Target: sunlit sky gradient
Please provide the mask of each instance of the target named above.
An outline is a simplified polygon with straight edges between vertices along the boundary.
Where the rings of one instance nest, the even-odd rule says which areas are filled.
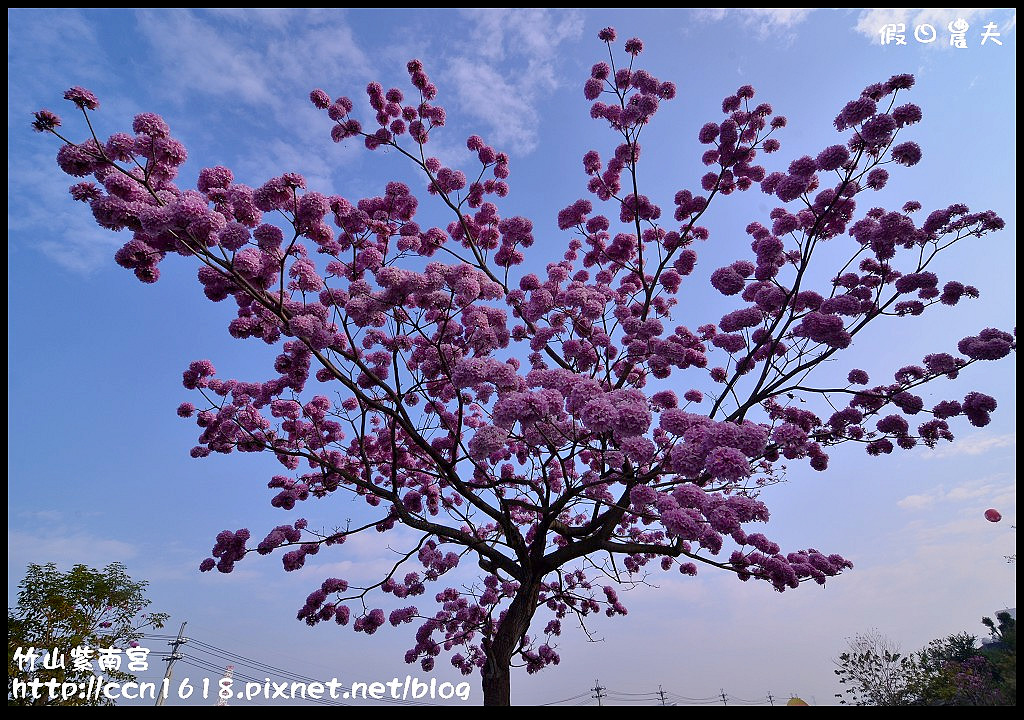
[[[698,127],[720,116],[720,100],[747,82],[789,120],[780,154],[768,158],[768,171],[839,141],[830,121],[866,85],[906,71],[918,77],[909,99],[923,107],[924,121],[907,133],[925,150],[919,166],[896,170],[877,204],[896,207],[913,198],[929,210],[956,202],[1000,213],[1007,229],[957,249],[937,269],[941,277],[980,286],[982,298],[860,335],[833,372],[862,367],[881,383],[894,371],[985,327],[1015,326],[1015,13],[1011,10],[711,10],[469,10],[465,11],[9,10],[9,597],[29,562],[126,563],[132,577],[149,580],[154,606],[189,624],[189,635],[312,677],[374,680],[423,673],[401,661],[413,629],[385,627],[371,638],[333,625],[308,628],[293,615],[324,576],[369,577],[387,563],[396,536],[359,538],[287,575],[276,556],[248,559],[230,576],[197,573],[219,530],[249,526],[257,536],[286,518],[270,506],[265,481],[279,469],[272,458],[234,455],[191,460],[196,428],[173,412],[188,396],[179,375],[192,359],[210,358],[225,376],[264,379],[272,356],[265,348],[227,336],[228,309],[205,300],[187,263],[171,257],[157,285],[143,286],[111,260],[125,238],[95,228],[85,208],[66,196],[67,179],[54,164],[55,143],[28,130],[32,111],[44,106],[71,117],[61,93],[80,84],[100,95],[99,132],[123,130],[140,110],[160,112],[190,150],[182,185],[206,166],[229,165],[239,181],[254,186],[286,170],[304,173],[312,188],[354,199],[381,192],[387,179],[399,178],[422,190],[400,158],[329,142],[329,123],[306,99],[314,86],[358,99],[369,80],[405,87],[405,60],[422,58],[448,112],[448,126],[431,138],[434,153],[450,163],[469,162],[464,140],[473,131],[512,156],[511,192],[501,211],[533,218],[538,239],[531,267],[541,267],[565,249],[554,215],[586,192],[580,157],[592,147],[608,155],[615,137],[589,116],[581,85],[604,49],[595,36],[605,24],[644,40],[643,66],[681,90],[645,131],[642,191],[665,207],[678,189],[700,186]],[[808,586],[785,593],[705,570],[694,579],[667,574],[625,597],[629,617],[593,620],[595,643],[568,627],[560,641],[561,667],[513,677],[513,702],[540,703],[578,695],[599,681],[622,693],[664,689],[695,699],[725,692],[748,700],[794,693],[823,705],[838,691],[830,662],[852,634],[875,627],[910,650],[953,631],[981,632],[980,617],[1015,604],[1015,568],[1004,561],[1015,542],[1015,361],[982,365],[925,395],[926,403],[976,389],[998,397],[1000,407],[984,430],[955,423],[956,444],[869,459],[860,448],[838,447],[825,475],[800,465],[763,497],[774,514],[767,532],[785,548],[812,547],[852,558],[856,568],[822,587]],[[767,196],[753,190],[711,209],[711,235],[674,317],[691,326],[716,320],[730,305],[707,285],[712,269],[750,253],[742,228],[774,207]],[[300,509],[312,526],[343,524],[363,511],[340,497]],[[907,24],[907,46],[880,46],[877,30],[887,21]],[[949,48],[946,24],[959,15],[970,23],[966,49]],[[928,21],[940,30],[934,45],[915,42],[912,27]],[[996,23],[1003,46],[979,41],[988,22]],[[983,521],[987,506],[1005,515],[998,526]],[[435,676],[462,679],[443,659]]]

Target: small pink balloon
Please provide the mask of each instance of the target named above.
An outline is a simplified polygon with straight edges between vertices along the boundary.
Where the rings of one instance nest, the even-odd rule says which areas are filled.
[[[994,523],[1000,521],[1002,516],[996,509],[989,508],[991,509],[986,510],[984,515],[987,520]]]

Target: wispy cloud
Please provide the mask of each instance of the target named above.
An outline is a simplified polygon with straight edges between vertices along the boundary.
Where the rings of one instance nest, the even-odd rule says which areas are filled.
[[[945,459],[958,456],[975,456],[985,454],[1003,448],[1015,447],[1015,433],[996,435],[991,435],[983,433],[977,433],[961,438],[957,438],[950,444],[940,445],[934,449],[922,448],[919,453],[923,459]]]
[[[986,503],[1005,504],[1015,503],[1015,486],[1012,480],[1001,477],[994,477],[969,481],[948,489],[944,485],[925,493],[908,495],[897,502],[897,506],[903,509],[912,511],[928,509],[942,503],[963,506],[970,506],[983,499]]]
[[[705,8],[696,11],[696,17],[699,21],[710,22],[719,22],[724,20],[737,21],[745,27],[754,30],[759,40],[773,39],[791,42],[795,37],[795,28],[807,19],[814,9],[810,8]]]
[[[538,100],[560,85],[556,57],[560,44],[579,38],[582,31],[582,16],[576,11],[561,11],[542,8],[521,9],[466,9],[461,12],[470,25],[468,41],[458,48],[447,66],[448,74],[455,85],[460,111],[486,124],[486,140],[506,149],[520,153],[530,152],[537,146],[538,116],[535,110]]]
[[[16,112],[20,117],[13,122],[24,122],[28,112],[39,108],[25,106],[24,102],[32,100],[51,97],[55,89],[62,90],[74,84],[90,84],[111,74],[94,25],[77,9],[67,9],[60,12],[23,9],[13,9],[8,14],[8,63],[10,76],[18,79],[17,83],[9,83],[8,111],[10,120]],[[74,53],[75,62],[69,66],[68,55]]]
[[[343,12],[312,10],[213,10],[206,13],[181,9],[177,10],[140,10],[137,14],[140,31],[161,59],[164,70],[162,80],[181,102],[202,94],[223,97],[275,112],[291,109],[296,98],[305,96],[315,85],[329,76],[341,80],[365,77],[371,70],[371,66]]]
[[[37,149],[9,158],[10,178],[17,178],[16,184],[8,191],[20,202],[9,202],[8,219],[8,231],[30,239],[14,246],[18,252],[39,250],[64,268],[73,272],[88,274],[111,262],[114,251],[128,239],[125,233],[115,233],[99,228],[92,219],[87,207],[71,201],[66,192],[71,179],[57,168],[47,143],[41,143]]]
[[[275,97],[269,85],[272,74],[263,48],[247,44],[242,33],[211,26],[189,10],[177,9],[173,10],[140,10],[137,14],[139,29],[154,51],[162,57],[165,70],[160,81],[183,102],[194,93],[230,97],[249,103],[275,103]]]
[[[929,507],[935,503],[937,499],[937,495],[933,493],[931,494],[918,494],[906,496],[896,504],[903,509],[914,510],[924,509]]]
[[[227,19],[243,25],[263,25],[279,29],[287,26],[289,22],[295,18],[300,11],[296,8],[211,8],[207,10],[211,15]]]
[[[8,220],[9,252],[14,253],[43,253],[65,269],[87,274],[109,261],[114,249],[124,242],[97,227],[90,219],[87,209],[69,200],[66,191],[70,179],[58,170],[53,160],[58,145],[51,139],[27,132],[32,112],[43,106],[67,116],[73,114],[58,94],[69,86],[78,84],[94,87],[112,76],[95,27],[80,10],[72,9],[62,11],[15,9],[8,14],[8,66],[10,82],[8,89],[8,125],[19,130],[10,134],[8,153]],[[74,63],[67,61],[70,53],[74,54]]]
[[[102,567],[112,562],[129,560],[137,556],[139,550],[134,545],[114,539],[99,537],[83,531],[54,531],[48,528],[39,532],[8,530],[8,557],[9,567],[26,566],[30,563],[43,564],[53,562],[63,569],[79,563],[95,567]]]
[[[249,179],[255,183],[260,183],[283,172],[297,172],[305,177],[310,188],[323,189],[331,188],[332,184],[331,178],[332,168],[324,155],[304,151],[298,143],[277,139],[265,142],[258,143],[259,147],[240,161],[237,165],[239,176]],[[333,154],[331,160],[337,160],[337,156]]]
[[[228,103],[225,112],[242,112],[251,119],[255,128],[271,125],[275,140],[241,162],[240,170],[251,172],[255,181],[262,181],[286,169],[301,172],[320,189],[329,190],[333,167],[348,154],[332,152],[329,164],[322,155],[308,152],[314,142],[327,147],[330,123],[308,103],[308,92],[317,86],[359,87],[373,70],[343,12],[318,10],[208,10],[140,10],[137,14],[140,30],[160,59],[163,70],[160,80],[169,98],[185,108],[199,103],[204,95]]]
[[[65,515],[63,512],[55,510],[26,510],[18,512],[18,516],[31,519],[31,520],[40,522],[53,523],[61,521]]]
[[[468,114],[488,125],[487,141],[522,152],[530,152],[537,144],[536,130],[538,122],[537,113],[530,104],[523,101],[514,83],[508,80],[493,66],[470,57],[458,57],[448,65],[449,77],[456,87],[457,96],[462,107]]]
[[[312,187],[329,192],[373,192],[339,171],[361,151],[357,143],[330,146],[328,121],[308,104],[307,93],[318,86],[333,93],[352,92],[380,73],[402,75],[374,65],[344,11],[321,9],[139,9],[134,15],[141,52],[149,58],[147,97],[119,98],[116,93],[103,92],[104,117],[128,118],[140,109],[155,110],[174,118],[175,132],[200,156],[234,167],[241,182],[258,183],[286,169],[303,173]],[[582,13],[544,9],[467,9],[452,19],[464,27],[463,42],[434,48],[437,72],[447,71],[452,105],[500,149],[524,153],[536,148],[539,123],[537,104],[560,84],[557,57],[561,45],[581,35]],[[54,89],[75,83],[119,89],[117,59],[106,54],[98,16],[71,11],[59,13],[12,13],[9,61],[12,71],[18,67],[40,88],[21,82],[17,93],[51,97]],[[87,274],[109,263],[111,253],[128,238],[98,229],[81,206],[68,202],[50,156],[31,151],[11,154],[9,172],[18,178],[17,194],[27,199],[16,213],[9,213],[8,226],[16,232],[45,226],[54,230],[31,245],[69,270]],[[429,150],[451,165],[468,157],[461,141],[441,135]],[[248,127],[241,142],[225,143],[215,133],[224,131],[216,116],[235,118]],[[23,120],[39,102],[37,97],[10,97],[8,121]],[[75,47],[76,62],[54,55],[66,47]],[[326,148],[328,153],[310,153],[314,146]]]

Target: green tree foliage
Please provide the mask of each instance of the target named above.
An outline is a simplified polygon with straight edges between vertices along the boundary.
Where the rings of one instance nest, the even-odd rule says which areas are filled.
[[[977,637],[965,632],[934,640],[915,654],[917,676],[915,705],[987,705],[998,704],[992,694],[991,667],[986,658],[981,655]]]
[[[839,655],[835,672],[841,685],[845,686],[842,693],[835,694],[841,704],[887,706],[911,705],[915,697],[914,689],[917,676],[917,667],[913,657],[904,655],[893,641],[874,629],[848,640],[847,651]]]
[[[991,618],[986,617],[982,619],[983,624],[989,629],[993,642],[984,646],[982,652],[992,665],[995,671],[997,687],[1002,696],[1003,704],[1016,706],[1016,620],[1007,612],[996,613],[995,623]]]
[[[15,681],[31,682],[86,683],[99,669],[96,660],[99,648],[117,648],[123,651],[138,643],[146,628],[161,629],[168,618],[168,614],[142,612],[152,603],[144,594],[148,582],[132,580],[121,563],[108,564],[102,571],[79,564],[62,573],[53,562],[45,565],[30,564],[20,585],[17,605],[8,609],[8,705],[110,705],[112,701],[105,698],[50,698],[45,686],[41,697],[15,696]],[[70,652],[82,646],[92,649],[91,670],[76,670]],[[126,670],[127,661],[122,660],[120,668],[108,668],[103,671],[103,677],[112,682],[134,681],[134,675]],[[62,656],[64,667],[43,667],[57,664]],[[49,662],[44,663],[43,657],[50,652]]]
[[[979,645],[977,637],[965,632],[934,640],[915,653],[904,655],[891,640],[875,631],[860,634],[849,640],[847,649],[835,660],[837,677],[844,690],[836,695],[841,704],[888,706],[923,705],[987,706],[1016,705],[1016,647],[1015,620],[1006,612],[996,615],[996,622],[986,617],[982,621],[992,635],[991,642]]]

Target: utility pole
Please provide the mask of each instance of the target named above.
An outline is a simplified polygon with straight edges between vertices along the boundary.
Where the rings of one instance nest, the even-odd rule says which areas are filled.
[[[592,697],[597,699],[599,707],[603,705],[601,701],[606,695],[603,691],[607,689],[605,687],[601,686],[599,680],[595,680],[595,687],[591,689],[595,694]]]
[[[667,705],[666,700],[666,694],[661,685],[659,687],[658,694],[660,698],[662,707]]]
[[[168,644],[172,646],[172,652],[165,658],[162,659],[168,663],[161,687],[161,691],[158,692],[155,705],[159,707],[164,704],[165,696],[170,690],[170,682],[174,662],[183,658],[183,656],[177,652],[179,647],[187,642],[187,638],[184,637],[184,631],[187,621],[181,624],[177,638],[172,641],[168,641]]]
[[[721,693],[720,695],[722,699],[723,705],[727,705],[727,696],[724,690],[725,689],[721,689]]]
[[[773,696],[771,692],[769,692],[767,696],[767,698],[769,701],[771,706],[774,706],[774,700]]]

